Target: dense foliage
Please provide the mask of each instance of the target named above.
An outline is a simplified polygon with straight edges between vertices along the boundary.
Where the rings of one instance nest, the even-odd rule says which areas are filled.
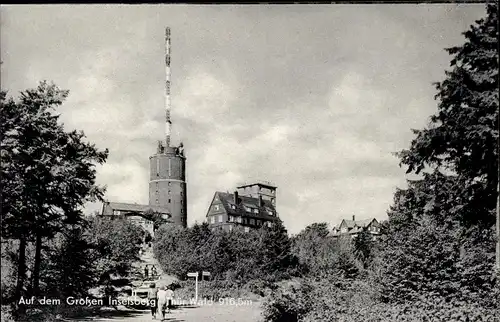
[[[139,260],[139,250],[142,244],[144,231],[139,227],[127,220],[122,218],[111,218],[94,216],[89,219],[89,225],[84,234],[84,238],[91,246],[92,250],[96,253],[96,257],[92,265],[95,269],[101,284],[107,281],[113,276],[128,276],[133,268],[133,264]]]
[[[241,229],[235,229],[231,231],[217,230],[211,231],[206,223],[198,224],[188,228],[166,225],[161,227],[155,236],[154,251],[156,257],[162,266],[164,272],[175,275],[182,280],[186,279],[187,272],[210,271],[213,280],[226,280],[238,285],[242,285],[254,280],[273,282],[288,277],[296,272],[297,262],[291,251],[291,241],[282,223],[278,222],[272,228],[264,227],[262,229],[245,232]]]

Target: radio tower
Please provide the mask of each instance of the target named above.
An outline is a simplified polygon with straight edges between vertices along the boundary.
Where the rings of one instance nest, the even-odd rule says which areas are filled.
[[[165,101],[166,123],[166,143],[165,147],[167,148],[170,146],[171,132],[171,116],[170,118],[171,106],[170,91],[171,83],[170,78],[171,80],[171,71],[170,66],[171,56],[170,58],[171,52],[171,44],[170,29],[168,26],[165,31],[165,73],[166,77],[165,88]]]
[[[177,146],[171,145],[171,100],[170,96],[171,80],[171,71],[170,67],[171,59],[171,47],[170,28],[167,27],[165,31],[165,112],[166,122],[165,143],[162,139],[158,143],[157,153],[150,157],[149,205],[163,207],[168,209],[171,216],[171,221],[175,224],[186,227],[187,223],[187,207],[186,158],[184,154],[184,147],[182,143]]]

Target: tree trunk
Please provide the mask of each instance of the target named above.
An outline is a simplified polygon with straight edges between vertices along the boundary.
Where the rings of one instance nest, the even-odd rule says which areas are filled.
[[[33,268],[32,285],[32,295],[37,296],[39,295],[39,281],[40,271],[41,257],[42,241],[42,237],[40,233],[37,233],[36,240],[36,244],[34,264]]]
[[[500,275],[500,182],[497,189],[497,197],[496,218],[496,233],[497,237],[496,252],[496,261],[497,273],[499,277]]]
[[[24,293],[24,284],[26,276],[26,245],[27,241],[25,236],[21,236],[19,246],[19,251],[17,275],[17,282],[14,296],[15,306],[15,314],[18,316],[25,312],[25,308],[23,305],[19,306],[19,301],[21,297]]]

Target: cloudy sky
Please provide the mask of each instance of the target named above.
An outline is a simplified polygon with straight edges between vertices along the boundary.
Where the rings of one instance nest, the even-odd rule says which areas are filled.
[[[278,185],[277,208],[290,233],[297,233],[307,224],[326,221],[332,226],[345,217],[384,219],[396,187],[405,187],[405,173],[392,153],[408,147],[412,138],[411,128],[422,128],[436,109],[432,82],[442,80],[450,58],[443,48],[463,43],[461,32],[486,12],[481,4],[379,5],[249,5],[245,6],[149,5],[121,6],[115,5],[1,6],[1,85],[13,95],[47,78],[71,93],[59,113],[68,129],[81,129],[99,148],[110,148],[107,164],[98,168],[98,184],[108,185],[106,198],[112,201],[148,203],[148,156],[156,151],[156,141],[164,137],[164,28],[170,25],[172,32],[172,99],[173,143],[183,140],[187,157],[188,197],[188,224],[203,221],[207,207],[215,191],[232,191],[237,184],[254,179],[268,180]],[[95,204],[88,207],[89,213],[101,206]]]

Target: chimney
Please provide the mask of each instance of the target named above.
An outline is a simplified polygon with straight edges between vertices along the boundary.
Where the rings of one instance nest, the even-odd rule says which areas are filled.
[[[262,195],[259,195],[258,199],[259,199],[258,205],[259,207],[263,207],[263,203],[264,205]]]
[[[234,202],[236,206],[239,202],[238,193],[237,191],[236,191],[234,191]]]
[[[352,221],[355,221],[355,215],[352,216]]]

